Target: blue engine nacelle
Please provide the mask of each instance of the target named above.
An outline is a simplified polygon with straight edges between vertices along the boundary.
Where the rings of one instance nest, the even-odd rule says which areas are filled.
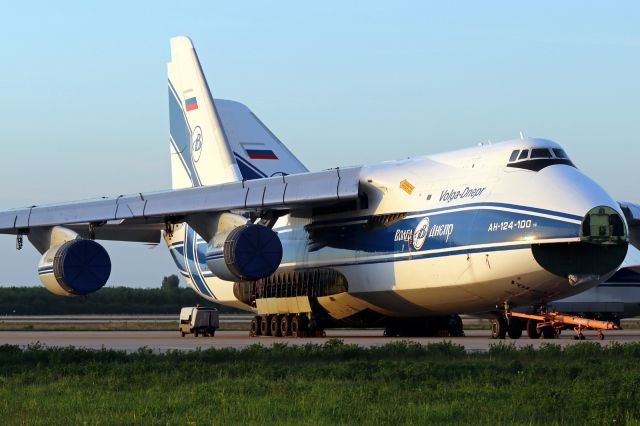
[[[40,280],[48,290],[58,295],[69,296],[84,295],[95,292],[105,285],[110,275],[111,269],[110,257],[105,249],[95,241],[86,239],[75,239],[51,248],[44,254],[39,263],[38,269]]]
[[[232,229],[222,243],[217,245],[210,243],[206,256],[207,265],[216,276],[226,281],[251,281],[267,277],[277,270],[282,259],[283,251],[281,242],[276,232],[269,228],[261,225],[248,224]]]

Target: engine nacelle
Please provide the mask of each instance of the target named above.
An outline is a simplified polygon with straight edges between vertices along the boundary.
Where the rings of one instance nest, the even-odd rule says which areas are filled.
[[[53,247],[45,252],[39,263],[38,269],[40,280],[48,290],[57,295],[68,296],[85,295],[97,291],[105,285],[110,275],[111,269],[110,257],[105,249],[95,241],[86,239],[75,239]]]
[[[277,270],[282,259],[283,250],[281,242],[276,232],[266,226],[247,224],[232,229],[224,238],[214,238],[209,245],[206,257],[206,261],[209,268],[217,277],[229,281],[251,281],[267,277]]]

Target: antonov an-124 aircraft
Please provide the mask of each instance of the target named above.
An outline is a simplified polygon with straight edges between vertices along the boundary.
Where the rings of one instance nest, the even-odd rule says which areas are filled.
[[[166,243],[181,275],[204,299],[254,312],[251,335],[318,335],[331,326],[384,327],[388,336],[438,333],[463,334],[459,313],[494,315],[503,337],[510,309],[520,307],[542,310],[548,302],[582,292],[610,278],[623,262],[640,216],[637,206],[617,203],[604,189],[579,170],[559,144],[545,139],[525,138],[428,156],[371,165],[310,172],[243,103],[213,98],[191,41],[186,37],[172,38],[168,80],[172,190],[10,210],[0,212],[0,233],[15,234],[20,247],[25,235],[42,255],[38,268],[41,281],[52,292],[64,296],[87,295],[106,285],[112,267],[108,253],[96,240]]]

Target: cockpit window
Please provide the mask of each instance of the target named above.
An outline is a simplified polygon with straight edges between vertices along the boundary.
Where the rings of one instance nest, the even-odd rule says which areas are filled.
[[[536,149],[532,149],[530,158],[533,159],[552,158],[551,153],[548,149],[544,148],[540,148]]]
[[[534,171],[539,171],[549,166],[556,165],[564,165],[572,167],[575,167],[563,149],[559,148],[534,148],[518,150],[513,150],[506,167]]]
[[[563,159],[567,159],[569,158],[565,151],[563,149],[557,148],[553,148],[553,151],[556,157],[559,158]]]

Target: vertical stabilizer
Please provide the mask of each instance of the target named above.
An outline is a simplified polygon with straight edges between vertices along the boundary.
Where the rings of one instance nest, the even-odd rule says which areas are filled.
[[[172,185],[173,189],[196,186],[211,185],[241,180],[241,174],[226,136],[195,50],[189,38],[183,36],[171,38],[171,60],[168,64],[171,161],[172,171]]]

